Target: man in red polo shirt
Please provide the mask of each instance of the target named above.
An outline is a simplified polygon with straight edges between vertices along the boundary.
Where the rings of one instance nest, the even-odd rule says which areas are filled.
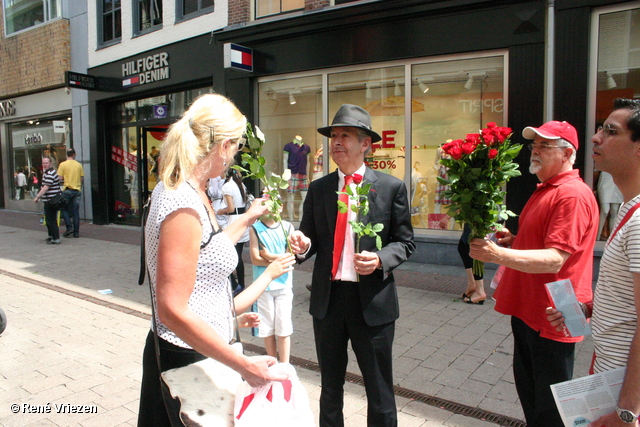
[[[553,305],[545,289],[546,283],[570,278],[579,302],[592,301],[592,272],[593,252],[598,226],[598,206],[592,191],[583,181],[573,166],[579,144],[576,129],[567,122],[551,121],[537,128],[528,127],[523,130],[523,138],[535,140],[531,145],[530,170],[541,182],[522,211],[519,220],[519,231],[517,237],[506,230],[496,244],[490,240],[474,239],[470,242],[470,255],[478,260],[500,264],[506,268],[494,295],[496,311],[511,316],[514,345],[513,367],[516,386],[528,427],[564,427],[558,412],[549,385],[571,379],[573,374],[575,342],[581,341],[583,337],[571,337],[557,331],[546,319],[545,309]]]

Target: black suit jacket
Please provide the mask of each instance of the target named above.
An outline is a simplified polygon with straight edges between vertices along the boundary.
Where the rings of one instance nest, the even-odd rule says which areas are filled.
[[[379,234],[382,240],[382,248],[379,252],[375,245],[375,238],[362,237],[359,249],[377,253],[382,263],[383,269],[368,275],[361,276],[358,284],[361,304],[365,320],[369,326],[376,326],[395,321],[399,316],[399,305],[392,271],[412,254],[415,248],[406,188],[403,182],[392,176],[366,168],[364,181],[372,183],[371,190],[368,196],[370,211],[361,222],[368,223],[380,223],[385,226]],[[299,228],[311,241],[310,249],[301,262],[316,254],[316,259],[312,279],[312,287],[309,313],[316,318],[323,319],[326,314],[330,299],[333,244],[337,213],[338,171],[328,175],[312,182],[304,203],[302,220]]]

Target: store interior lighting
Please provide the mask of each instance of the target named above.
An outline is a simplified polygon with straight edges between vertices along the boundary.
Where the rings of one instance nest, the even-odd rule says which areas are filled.
[[[607,77],[606,82],[607,80],[607,88],[609,89],[613,89],[617,87],[617,85],[612,75],[607,72],[605,72],[605,74]]]
[[[425,85],[425,83],[421,81],[419,81],[419,87],[422,92],[425,93],[429,91],[429,87]]]
[[[396,79],[395,84],[394,95],[397,96],[401,96],[402,94],[402,92],[399,85],[398,81]]]
[[[473,80],[474,80],[472,76],[469,76],[469,77],[465,84],[464,83],[464,88],[468,90],[470,90],[472,88],[473,84]]]
[[[295,103],[297,102],[292,92],[289,92],[289,101],[291,105],[297,104]]]
[[[371,99],[373,97],[371,87],[369,83],[365,83],[366,89],[366,97],[367,99]]]

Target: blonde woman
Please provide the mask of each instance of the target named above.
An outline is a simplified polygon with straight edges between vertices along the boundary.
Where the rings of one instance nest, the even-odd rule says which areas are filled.
[[[182,366],[211,357],[238,371],[251,386],[265,385],[268,381],[287,379],[273,376],[268,371],[268,367],[276,363],[276,359],[268,356],[247,357],[236,352],[229,343],[233,337],[233,299],[228,277],[237,265],[237,255],[234,246],[247,228],[266,212],[263,199],[257,199],[242,217],[222,231],[205,193],[207,181],[222,174],[230,166],[243,141],[246,119],[228,98],[215,94],[207,94],[197,98],[179,121],[172,125],[161,149],[160,182],[153,191],[151,205],[145,229],[146,257],[152,289],[152,300],[155,310],[162,371]],[[163,402],[155,353],[153,331],[147,337],[143,360],[143,373],[138,426],[168,426],[177,414],[169,413]],[[271,281],[292,269],[294,258],[291,254],[275,260],[257,280],[234,300],[237,313],[245,312]],[[241,322],[250,323],[252,319],[240,318]]]

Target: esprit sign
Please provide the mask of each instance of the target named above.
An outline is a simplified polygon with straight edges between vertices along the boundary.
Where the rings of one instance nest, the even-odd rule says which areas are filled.
[[[165,52],[160,53],[124,63],[122,65],[122,87],[126,88],[134,86],[146,84],[162,80],[169,79],[170,75],[169,55]]]
[[[15,101],[8,100],[10,101],[0,101],[0,117],[5,117],[14,116],[16,113],[15,105]]]

